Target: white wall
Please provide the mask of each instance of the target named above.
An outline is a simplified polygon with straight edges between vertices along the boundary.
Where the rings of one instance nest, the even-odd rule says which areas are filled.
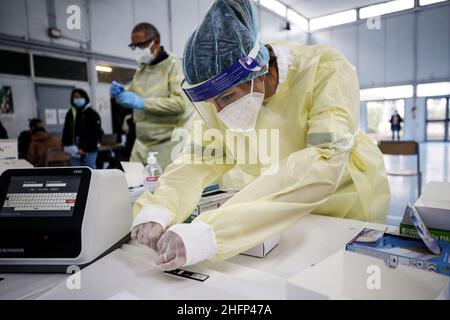
[[[418,42],[420,45],[418,48],[418,80],[430,80],[450,77],[450,18],[450,4],[445,7],[439,9],[427,10],[419,13],[418,18]]]
[[[135,24],[145,21],[150,22],[157,26],[161,34],[163,45],[181,57],[184,49],[185,42],[215,0],[94,0],[55,0],[56,24],[63,34],[63,39],[51,39],[47,36],[48,20],[46,0],[0,0],[0,33],[49,43],[61,44],[78,48],[87,46],[88,42],[92,42],[92,51],[98,53],[125,58],[133,59],[133,54],[127,46],[130,41],[130,31]],[[268,40],[291,40],[306,43],[307,35],[292,26],[293,30],[289,32],[283,30],[286,25],[285,19],[264,8],[258,6],[257,10],[261,28],[261,38]],[[78,5],[81,10],[81,30],[69,30],[66,26],[67,15],[66,10],[69,5]]]

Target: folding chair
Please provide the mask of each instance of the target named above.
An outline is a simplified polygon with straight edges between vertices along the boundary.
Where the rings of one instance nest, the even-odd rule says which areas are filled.
[[[66,167],[70,165],[70,155],[67,153],[61,148],[51,148],[47,150],[46,157],[46,167]]]
[[[386,155],[413,156],[417,157],[417,169],[411,169],[399,170],[395,172],[387,172],[388,175],[393,176],[418,176],[418,192],[420,197],[422,189],[422,173],[420,167],[420,151],[419,144],[415,141],[381,141],[377,144],[382,153]]]

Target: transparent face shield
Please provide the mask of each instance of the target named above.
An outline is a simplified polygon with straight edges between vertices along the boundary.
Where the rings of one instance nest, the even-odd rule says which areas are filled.
[[[254,72],[262,70],[262,68],[256,60],[260,47],[258,40],[255,46],[248,56],[242,58],[225,71],[209,80],[197,85],[190,85],[183,81],[182,88],[194,106],[197,111],[208,126],[210,126],[207,114],[203,111],[205,107],[205,102],[213,103],[219,113],[223,112],[229,106],[240,102],[240,100],[248,98],[249,95],[260,97],[264,95],[264,82],[255,79],[242,83],[243,80],[248,78]]]
[[[219,112],[220,112],[232,104],[237,103],[249,95],[264,94],[265,93],[264,82],[257,79],[253,79],[249,81],[234,87],[215,97],[207,101],[214,104]]]

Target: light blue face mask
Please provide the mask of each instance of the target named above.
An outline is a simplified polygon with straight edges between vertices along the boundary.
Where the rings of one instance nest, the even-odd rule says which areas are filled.
[[[84,107],[86,104],[86,99],[84,98],[77,98],[73,100],[73,104],[77,107]]]

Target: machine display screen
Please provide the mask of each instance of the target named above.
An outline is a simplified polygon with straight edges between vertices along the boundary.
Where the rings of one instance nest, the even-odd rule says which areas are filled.
[[[0,211],[0,217],[70,217],[73,215],[81,180],[81,176],[73,176],[12,176]]]

